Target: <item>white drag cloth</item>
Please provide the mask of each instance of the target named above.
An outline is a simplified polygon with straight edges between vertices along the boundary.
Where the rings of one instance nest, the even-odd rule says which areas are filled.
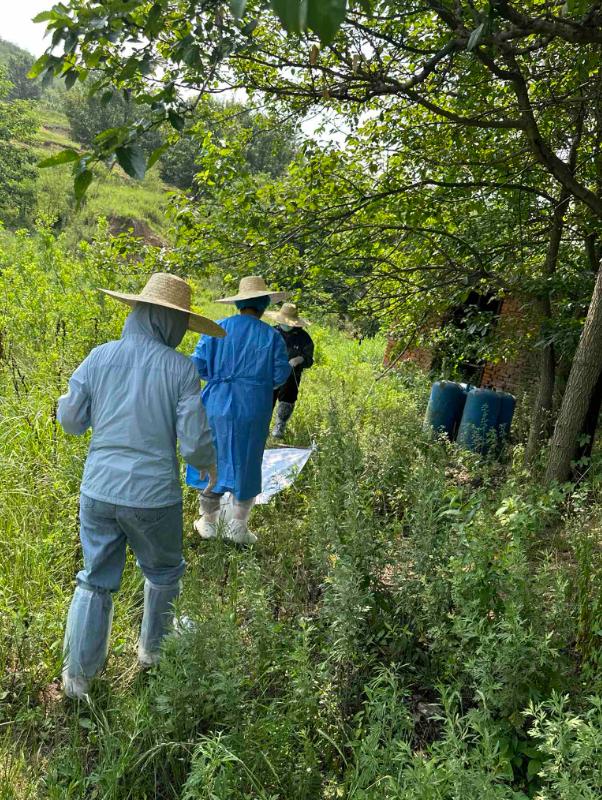
[[[256,498],[256,504],[267,504],[273,496],[291,486],[307,462],[315,447],[307,448],[281,447],[283,448],[265,449],[262,464],[262,492]]]
[[[307,448],[284,447],[265,450],[262,463],[262,492],[255,497],[253,505],[261,505],[268,504],[273,497],[285,489],[290,487],[307,462],[315,447]],[[226,512],[231,513],[229,508],[232,504],[232,494],[228,492],[222,496],[221,505]]]

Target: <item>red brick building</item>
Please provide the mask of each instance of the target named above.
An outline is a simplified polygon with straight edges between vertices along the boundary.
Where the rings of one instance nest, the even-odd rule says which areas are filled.
[[[493,334],[501,345],[500,350],[506,355],[498,360],[475,365],[470,382],[477,386],[494,388],[517,395],[537,376],[537,368],[534,343],[538,327],[537,320],[530,318],[526,310],[517,299],[510,297],[500,301],[496,314],[497,324]],[[427,347],[418,346],[408,348],[399,358],[399,362],[412,362],[425,371],[433,370],[434,352]],[[391,336],[385,354],[385,365],[389,364],[397,358],[395,354],[400,342]],[[448,324],[439,320],[436,327]]]

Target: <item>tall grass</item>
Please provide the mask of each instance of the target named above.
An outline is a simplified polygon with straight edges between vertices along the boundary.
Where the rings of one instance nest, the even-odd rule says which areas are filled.
[[[49,235],[5,237],[0,242],[0,703],[0,798],[291,800],[335,799],[480,800],[593,800],[602,790],[601,760],[600,597],[602,586],[597,482],[571,498],[541,488],[516,464],[488,465],[426,436],[420,426],[427,393],[426,377],[406,372],[378,379],[383,341],[359,342],[316,326],[316,366],[304,376],[299,405],[291,422],[289,442],[316,443],[318,449],[292,489],[253,513],[253,526],[260,536],[258,547],[245,552],[219,542],[202,544],[191,530],[196,493],[186,492],[188,570],[179,611],[195,624],[167,640],[161,665],[145,676],[135,669],[135,642],[141,615],[141,578],[131,559],[118,595],[110,659],[87,707],[65,705],[57,691],[63,623],[80,557],[76,524],[78,485],[87,442],[62,435],[54,420],[56,401],[70,372],[94,344],[118,335],[125,310],[93,292],[95,285],[135,287],[152,265],[125,260],[117,268],[117,247],[103,242],[69,257]],[[214,317],[224,312],[204,295],[201,306]]]

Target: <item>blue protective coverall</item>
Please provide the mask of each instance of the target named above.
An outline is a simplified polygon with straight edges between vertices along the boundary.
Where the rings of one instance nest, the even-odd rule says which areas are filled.
[[[205,336],[200,338],[192,357],[201,378],[207,382],[203,392],[203,399],[216,444],[218,474],[213,493],[232,492],[237,500],[244,501],[256,497],[262,490],[262,459],[271,419],[273,390],[287,380],[291,371],[285,344],[280,334],[269,325],[252,315],[241,314],[218,321],[227,331],[227,337],[219,340]],[[202,490],[208,483],[199,479],[198,469],[188,466],[186,480],[189,485]]]
[[[92,435],[81,488],[80,535],[84,556],[84,569],[77,574],[77,586],[70,609],[66,630],[64,679],[94,676],[106,658],[112,613],[111,593],[118,589],[125,562],[126,542],[132,548],[145,576],[145,607],[139,647],[140,660],[154,659],[171,619],[171,606],[179,591],[179,581],[185,567],[182,551],[182,499],[176,446],[179,442],[181,456],[201,470],[216,462],[213,439],[201,399],[198,375],[190,359],[174,350],[184,337],[189,315],[159,306],[139,303],[127,318],[121,339],[96,347],[71,376],[68,393],[59,399],[57,418],[67,433],[79,435],[92,428]]]

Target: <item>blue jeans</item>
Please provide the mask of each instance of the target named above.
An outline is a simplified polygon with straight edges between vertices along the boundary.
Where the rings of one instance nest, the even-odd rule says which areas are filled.
[[[181,503],[163,508],[132,508],[99,501],[82,494],[80,501],[80,536],[84,558],[84,569],[77,574],[77,585],[68,614],[64,647],[64,669],[70,677],[91,678],[102,668],[107,656],[113,609],[111,593],[119,588],[126,558],[126,544],[130,546],[145,577],[144,610],[139,643],[139,655],[152,659],[158,655],[161,641],[170,628],[173,616],[173,603],[180,591],[180,579],[186,569],[182,553],[183,525]]]

